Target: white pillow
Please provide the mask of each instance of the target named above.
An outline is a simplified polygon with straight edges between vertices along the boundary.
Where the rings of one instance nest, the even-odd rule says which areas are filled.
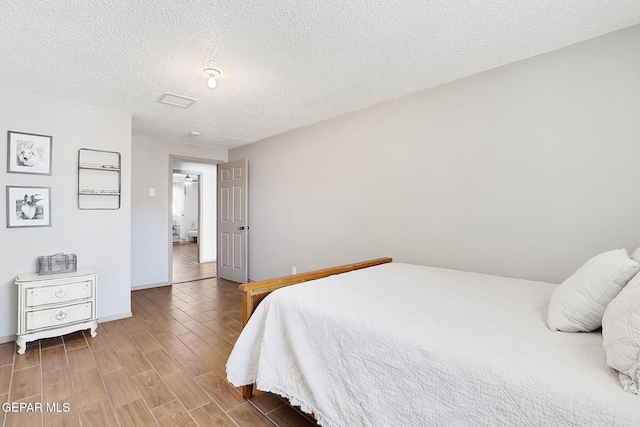
[[[606,308],[602,322],[603,345],[605,349],[607,358],[607,364],[618,371],[621,384],[626,391],[639,394],[640,388],[640,274],[637,274],[610,304]]]
[[[635,261],[639,263],[640,263],[640,248],[638,248],[631,254],[630,258]]]
[[[607,306],[640,268],[638,263],[630,259],[625,249],[607,251],[592,258],[554,290],[551,296],[548,313],[547,324],[551,330],[570,332],[588,332],[601,327],[602,317]]]

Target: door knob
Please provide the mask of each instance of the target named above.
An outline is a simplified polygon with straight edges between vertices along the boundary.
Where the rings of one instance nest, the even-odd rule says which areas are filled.
[[[249,228],[249,226],[241,226],[240,225],[239,230],[248,230]]]

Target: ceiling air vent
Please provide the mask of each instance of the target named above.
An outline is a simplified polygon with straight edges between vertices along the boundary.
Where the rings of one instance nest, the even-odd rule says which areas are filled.
[[[158,102],[178,107],[187,108],[194,104],[197,100],[189,97],[172,94],[165,92],[158,100]]]

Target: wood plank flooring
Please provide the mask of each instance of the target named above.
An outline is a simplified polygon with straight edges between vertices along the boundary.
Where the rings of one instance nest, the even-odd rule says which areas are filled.
[[[225,363],[241,328],[241,295],[235,283],[213,278],[132,292],[132,318],[99,324],[97,337],[91,338],[87,331],[29,343],[25,355],[17,355],[14,343],[0,344],[0,403],[32,404],[32,408],[42,405],[42,411],[27,411],[28,405],[20,412],[0,412],[0,425],[4,427],[21,426],[232,426],[240,427],[281,426],[315,426],[313,422],[276,395],[258,392],[250,401],[243,400],[239,391],[225,381]]]
[[[173,254],[172,273],[172,280],[173,284],[216,277],[217,275],[217,266],[215,261],[212,262],[198,263],[198,243],[181,243],[172,245]]]

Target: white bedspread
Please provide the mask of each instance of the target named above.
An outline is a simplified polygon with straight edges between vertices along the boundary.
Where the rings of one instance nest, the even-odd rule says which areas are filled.
[[[547,303],[555,284],[536,282],[406,264],[390,263],[281,289],[268,296],[257,309],[239,338],[227,363],[228,380],[236,386],[257,383],[258,389],[273,392],[288,398],[305,411],[314,413],[322,426],[359,426],[640,426],[640,397],[623,391],[614,372],[606,366],[601,334],[551,332],[545,325]]]

